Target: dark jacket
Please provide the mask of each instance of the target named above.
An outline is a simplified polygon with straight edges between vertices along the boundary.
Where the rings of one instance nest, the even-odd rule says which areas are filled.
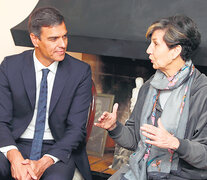
[[[85,147],[86,125],[88,115],[88,111],[91,99],[91,71],[89,65],[66,54],[66,55],[63,61],[59,62],[53,87],[49,110],[49,127],[56,143],[52,147],[47,153],[52,155],[58,158],[65,163],[71,158],[73,158],[78,168],[86,180],[87,179],[91,179],[90,169]],[[34,64],[33,55],[33,51],[29,50],[17,55],[10,56],[5,58],[0,67],[0,147],[17,144],[15,142],[26,129],[32,119],[35,106],[36,92],[36,85]]]

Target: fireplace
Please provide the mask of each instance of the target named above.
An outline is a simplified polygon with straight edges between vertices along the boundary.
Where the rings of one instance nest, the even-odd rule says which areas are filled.
[[[95,55],[83,54],[82,60],[90,64],[92,71],[92,77],[96,87],[97,93],[111,94],[114,95],[114,102],[119,103],[118,116],[119,121],[123,123],[129,118],[130,114],[130,100],[132,96],[132,90],[135,86],[135,79],[138,77],[142,77],[145,81],[155,72],[152,66],[150,61],[140,60],[127,58],[107,56],[99,56]]]

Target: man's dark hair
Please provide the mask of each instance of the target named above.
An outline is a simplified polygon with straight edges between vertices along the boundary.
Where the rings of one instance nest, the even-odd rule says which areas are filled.
[[[151,38],[152,35],[154,31],[160,29],[165,31],[165,34],[163,38],[169,49],[170,49],[178,45],[180,45],[182,48],[181,54],[180,54],[183,60],[186,61],[190,59],[195,51],[198,47],[200,43],[201,39],[201,36],[196,25],[191,18],[188,17],[184,15],[176,15],[167,18],[163,18],[158,21],[154,22],[148,29],[146,35],[147,38]]]
[[[42,7],[44,8],[39,8],[33,11],[29,18],[28,25],[29,33],[34,33],[35,37],[36,36],[40,39],[41,32],[41,28],[44,27],[49,27],[58,25],[62,24],[63,21],[64,23],[64,18],[58,10],[54,8],[50,7]]]

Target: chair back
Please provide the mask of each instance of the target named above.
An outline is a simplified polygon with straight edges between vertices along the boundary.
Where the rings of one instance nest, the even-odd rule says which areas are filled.
[[[96,98],[96,90],[94,82],[92,80],[92,100],[90,106],[87,125],[86,127],[87,129],[86,143],[87,143],[91,133],[94,122],[96,108],[95,104]]]

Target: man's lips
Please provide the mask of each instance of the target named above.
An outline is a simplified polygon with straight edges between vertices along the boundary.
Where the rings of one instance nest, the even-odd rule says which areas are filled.
[[[61,55],[65,54],[65,50],[61,50],[59,51],[55,51],[55,53],[56,53],[60,55]]]

